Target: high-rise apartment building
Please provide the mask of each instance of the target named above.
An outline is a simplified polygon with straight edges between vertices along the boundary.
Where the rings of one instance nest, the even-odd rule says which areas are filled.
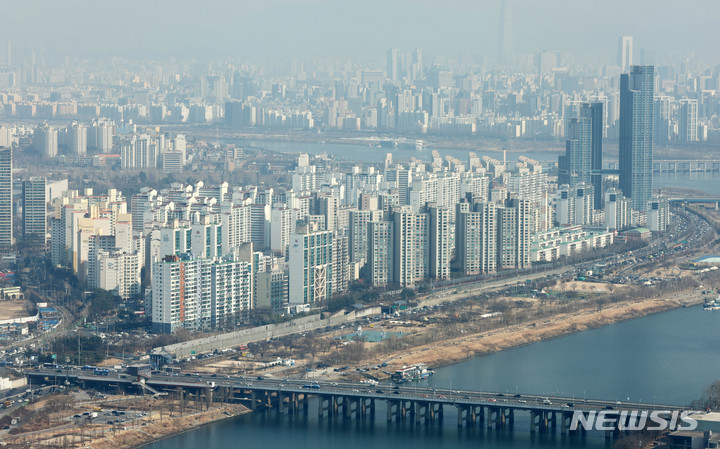
[[[605,195],[604,213],[605,221],[604,225],[610,230],[623,230],[630,226],[631,220],[630,205],[628,200],[615,188],[609,188]]]
[[[178,256],[168,256],[154,264],[152,286],[152,326],[154,332],[169,333],[181,327],[190,330],[205,330],[214,329],[233,321],[252,308],[253,304],[252,293],[252,263],[225,258],[221,259],[199,259],[187,254]]]
[[[411,287],[425,279],[428,272],[428,215],[424,213],[414,213],[408,209],[402,209],[392,213],[393,229],[393,281],[404,287]]]
[[[112,151],[113,146],[114,122],[104,119],[94,120],[88,131],[87,145],[89,149],[92,149],[104,153],[108,153]]]
[[[648,205],[647,220],[647,228],[654,232],[665,232],[669,226],[670,216],[669,203],[667,198],[661,198],[655,197],[650,200],[650,204]]]
[[[699,140],[697,132],[698,126],[698,100],[685,98],[679,101],[678,130],[678,139],[681,141],[690,142]]]
[[[390,221],[378,220],[368,222],[367,225],[368,234],[367,238],[368,246],[368,257],[367,268],[369,281],[373,286],[380,287],[385,286],[392,281],[393,267],[394,263],[393,256],[394,245],[393,238],[393,223]]]
[[[66,143],[68,147],[69,154],[80,156],[84,156],[87,151],[87,128],[82,124],[74,122],[66,129]]]
[[[290,236],[294,231],[294,223],[292,210],[286,207],[276,207],[271,210],[270,231],[270,249],[284,257],[286,255],[289,242]]]
[[[44,158],[52,158],[57,156],[58,152],[58,132],[57,128],[44,124],[39,126],[34,130],[33,137],[33,146]]]
[[[633,209],[637,211],[644,211],[652,195],[653,176],[652,169],[653,152],[654,72],[654,66],[632,66],[629,73],[621,74],[620,83],[619,156],[619,182],[620,188],[625,196],[631,199]]]
[[[558,183],[573,187],[581,183],[593,184],[596,190],[601,194],[602,182],[602,176],[599,172],[602,168],[603,107],[601,102],[583,103],[579,109],[579,116],[570,120],[568,124],[566,147],[566,154],[559,158],[559,170]],[[602,203],[601,195],[596,194],[594,198],[594,208],[599,209]]]
[[[13,164],[13,151],[11,146],[6,148],[0,148],[0,247],[8,247],[14,245],[13,230],[13,176],[12,172]]]
[[[654,142],[666,143],[671,139],[670,122],[670,97],[664,96],[657,96],[654,101],[654,126],[653,124]]]
[[[428,260],[429,278],[437,280],[450,279],[451,242],[450,221],[451,214],[448,208],[444,207],[440,207],[432,205],[428,209],[429,220],[428,227]]]
[[[464,273],[468,275],[473,275],[496,272],[497,258],[496,206],[493,202],[480,201],[472,205],[472,209],[467,211],[458,211],[456,221],[456,257]]]
[[[496,208],[497,228],[497,254],[498,258],[497,265],[498,269],[522,269],[529,268],[531,263],[530,254],[530,202],[526,200],[510,199],[505,206],[501,206]]]
[[[26,239],[31,239],[37,242],[45,243],[47,231],[47,213],[46,186],[47,182],[45,177],[31,177],[23,182],[23,234]]]
[[[329,299],[334,289],[333,283],[335,279],[333,257],[335,253],[333,246],[334,240],[332,231],[311,231],[290,235],[288,263],[289,267],[289,305],[306,305]]]

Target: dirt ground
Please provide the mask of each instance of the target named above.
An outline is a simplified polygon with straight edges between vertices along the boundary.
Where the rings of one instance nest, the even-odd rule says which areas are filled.
[[[60,410],[55,410],[47,415],[40,412],[60,396],[48,398],[27,406],[28,410],[42,414],[40,421],[31,419],[21,423],[13,434],[4,435],[0,438],[0,442],[10,445],[20,444],[26,447],[34,447],[55,446],[73,448],[109,449],[132,448],[195,428],[208,423],[225,419],[249,412],[247,408],[238,404],[223,404],[215,403],[207,410],[197,411],[188,406],[184,413],[180,413],[180,405],[178,401],[166,399],[154,400],[148,397],[122,396],[112,396],[104,400],[82,400],[72,401]],[[96,407],[100,407],[104,410],[128,410],[126,423],[112,425],[107,423],[110,418],[102,414],[97,419],[90,421],[83,419],[79,421],[69,418],[76,414],[92,411]],[[134,416],[133,411],[144,410],[145,417]],[[34,415],[35,419],[41,415]]]
[[[0,301],[0,320],[5,320],[25,317],[29,315],[28,314],[25,309],[25,300],[19,300],[15,301]]]
[[[599,282],[577,281],[569,281],[557,285],[552,288],[552,290],[565,292],[570,291],[575,291],[579,293],[609,293],[618,288],[623,288],[627,286],[623,284],[612,284]]]

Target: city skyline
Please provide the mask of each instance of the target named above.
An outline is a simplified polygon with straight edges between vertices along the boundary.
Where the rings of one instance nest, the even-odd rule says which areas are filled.
[[[426,0],[412,6],[404,0],[387,3],[374,0],[361,6],[318,0],[307,1],[281,0],[260,3],[215,1],[200,6],[193,3],[160,1],[149,3],[129,2],[122,8],[81,0],[60,6],[53,2],[17,2],[7,6],[7,17],[13,17],[0,29],[0,42],[10,41],[32,46],[47,47],[60,55],[105,56],[132,56],[148,58],[183,57],[209,58],[240,57],[264,60],[271,58],[342,56],[378,60],[387,48],[425,48],[429,55],[455,57],[461,54],[479,54],[494,59],[499,45],[501,1],[478,2],[458,1],[437,5]],[[607,63],[615,60],[617,35],[634,35],[637,63],[641,48],[655,52],[660,59],[673,53],[706,55],[716,59],[720,54],[710,43],[720,38],[711,23],[719,5],[706,0],[698,0],[688,3],[638,1],[630,3],[612,0],[600,6],[567,7],[560,1],[538,3],[527,0],[507,1],[508,14],[512,19],[512,41],[516,55],[546,50],[555,50],[578,54],[602,54]],[[365,33],[367,22],[381,32]],[[24,23],[34,23],[33,32],[28,35]],[[185,27],[183,17],[194,17],[194,22]],[[640,14],[647,20],[635,21]]]
[[[0,368],[0,444],[10,447],[226,447],[231,440],[253,448],[287,443],[329,449],[341,442],[349,448],[561,447],[719,447],[720,361],[712,352],[713,311],[720,310],[720,59],[717,0],[611,0],[569,3],[565,0],[367,0],[361,3],[326,0],[167,0],[108,2],[93,0],[9,0],[0,19]],[[670,414],[666,430],[654,431],[649,421]]]

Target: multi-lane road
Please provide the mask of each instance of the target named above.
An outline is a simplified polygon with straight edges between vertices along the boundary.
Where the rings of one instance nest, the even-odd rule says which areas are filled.
[[[357,382],[309,381],[301,379],[287,378],[229,376],[213,374],[189,373],[175,375],[155,372],[145,379],[145,384],[160,392],[176,392],[179,388],[192,390],[228,388],[234,391],[279,392],[283,394],[302,393],[317,395],[329,395],[387,400],[402,400],[438,403],[449,405],[476,405],[524,410],[570,411],[629,410],[684,410],[683,406],[629,402],[620,402],[612,400],[540,395],[524,393],[520,394],[474,391],[421,386],[416,384],[373,384]],[[50,383],[83,383],[101,388],[108,387],[130,387],[137,384],[137,377],[125,373],[113,372],[107,375],[97,375],[92,371],[77,369],[56,369],[26,370],[26,374],[35,383],[41,382]]]

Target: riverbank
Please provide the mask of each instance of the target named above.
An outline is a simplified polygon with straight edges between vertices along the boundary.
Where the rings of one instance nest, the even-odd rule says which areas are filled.
[[[523,323],[503,328],[453,339],[443,342],[402,350],[372,362],[388,363],[389,368],[396,369],[402,366],[422,362],[432,367],[437,367],[457,363],[481,355],[485,355],[575,333],[678,308],[701,304],[703,298],[695,293],[684,297],[650,299],[609,305],[600,310],[587,308],[577,312],[560,314],[539,322]]]
[[[99,407],[97,402],[89,401],[76,402],[68,396],[59,396],[54,400],[52,396],[41,403],[34,404],[28,407],[40,411],[22,420],[24,430],[0,438],[2,445],[10,447],[58,447],[96,449],[130,449],[143,447],[154,442],[196,429],[202,426],[232,418],[250,412],[248,408],[242,405],[213,403],[207,410],[179,412],[184,408],[178,401],[165,399],[153,400],[146,397],[123,397],[122,400],[112,399],[110,404],[113,408],[128,409],[122,414],[128,418],[120,420],[119,415],[103,416],[93,420],[82,418],[67,418],[74,413],[78,416],[82,411],[90,406]],[[40,410],[47,409],[48,405],[57,400],[64,400],[64,407],[51,407],[52,411],[48,414],[44,414]],[[43,428],[36,430],[33,421],[44,421]],[[137,413],[129,410],[147,410],[148,406],[154,408],[144,413]],[[82,396],[81,392],[72,396]]]
[[[143,447],[153,442],[191,431],[203,426],[235,417],[247,413],[251,413],[249,409],[241,405],[229,404],[210,409],[206,411],[189,414],[160,422],[156,421],[146,426],[126,431],[114,436],[94,441],[91,447],[98,449],[134,449]]]

